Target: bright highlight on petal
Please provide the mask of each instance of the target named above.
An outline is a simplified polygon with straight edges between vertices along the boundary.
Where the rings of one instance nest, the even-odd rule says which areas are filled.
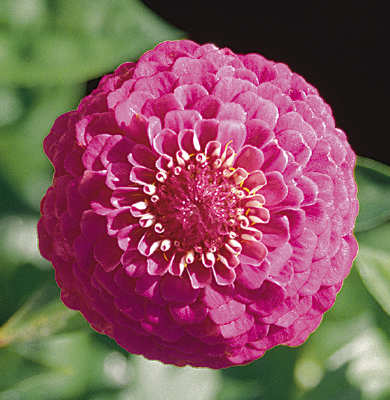
[[[128,63],[102,79],[97,89],[80,102],[79,108],[58,118],[44,143],[44,150],[56,169],[53,182],[41,204],[42,217],[38,225],[40,251],[54,266],[63,301],[68,307],[79,310],[96,330],[112,337],[129,352],[178,366],[188,365],[218,369],[250,362],[262,356],[266,350],[280,344],[293,346],[301,344],[318,325],[324,312],[331,307],[356,254],[358,246],[351,232],[358,209],[353,173],[355,157],[342,131],[336,129],[330,110],[313,87],[286,67],[254,54],[243,56],[209,44],[202,46],[190,41],[163,42],[135,63]]]

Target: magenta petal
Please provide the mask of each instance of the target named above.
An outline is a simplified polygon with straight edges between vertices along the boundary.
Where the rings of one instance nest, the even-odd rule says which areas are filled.
[[[161,97],[147,101],[143,107],[142,114],[149,118],[153,116],[159,118],[161,122],[163,122],[166,114],[172,110],[183,110],[183,107],[173,94],[169,93]]]
[[[295,240],[290,243],[293,247],[293,255],[292,260],[294,264],[294,270],[297,272],[302,272],[309,268],[312,263],[313,255],[317,245],[317,237],[314,232],[309,229],[305,228],[303,234]]]
[[[144,275],[147,271],[147,258],[143,256],[136,250],[129,250],[124,252],[120,260],[123,266],[125,271],[128,276],[134,278],[138,278]]]
[[[169,265],[169,261],[166,257],[162,251],[157,251],[152,254],[152,255],[148,257],[147,261],[148,269],[147,269],[149,274],[152,275],[163,275],[168,271]]]
[[[112,190],[116,190],[119,187],[124,187],[130,185],[129,174],[130,176],[131,165],[127,162],[116,162],[108,165],[106,179],[106,186]]]
[[[234,292],[230,286],[220,286],[211,284],[213,285],[206,286],[200,293],[202,302],[208,307],[212,309],[218,307],[223,304],[232,300],[234,295]]]
[[[322,280],[329,270],[331,266],[331,263],[329,257],[324,257],[323,259],[315,261],[312,265],[310,269],[310,276],[308,280],[300,290],[299,294],[303,296],[315,295],[319,290],[321,286]]]
[[[106,134],[102,134],[94,137],[85,151],[82,157],[82,162],[85,168],[91,170],[96,170],[94,171],[100,170],[104,168],[101,162],[100,158],[100,154],[103,148],[107,141],[112,135]]]
[[[216,261],[212,269],[213,269],[214,277],[217,283],[218,284],[224,286],[224,285],[228,285],[232,283],[236,277],[236,274],[234,270],[226,266],[221,262],[220,261]]]
[[[287,153],[275,143],[271,143],[263,149],[264,158],[264,162],[262,168],[263,172],[278,172],[283,173],[285,170],[288,163]]]
[[[266,200],[265,206],[268,207],[274,206],[282,201],[286,198],[288,191],[287,185],[285,183],[282,175],[280,172],[274,171],[275,172],[270,172],[265,175],[267,183],[264,187],[260,189],[258,193],[263,195]]]
[[[140,144],[136,144],[133,149],[131,154],[129,154],[128,159],[133,165],[138,166],[145,167],[152,170],[155,168],[155,163],[157,159],[157,157],[155,153],[151,151],[148,147],[145,146]]]
[[[181,148],[189,154],[195,154],[200,151],[200,145],[198,139],[193,129],[185,129],[181,130],[178,136],[179,143]]]
[[[156,276],[144,275],[136,281],[135,292],[141,296],[152,301],[154,303],[158,305],[163,306],[167,304],[167,303],[160,294],[161,277]]]
[[[179,149],[178,141],[178,137],[176,133],[169,129],[164,129],[161,133],[156,136],[153,143],[153,147],[162,155],[166,154],[175,157],[176,153]]]
[[[249,174],[248,178],[244,181],[243,186],[243,187],[248,189],[249,191],[254,193],[266,184],[266,179],[264,173],[261,171],[254,171]]]
[[[216,118],[221,121],[226,119],[229,120],[235,120],[240,122],[245,123],[246,119],[246,114],[242,107],[238,104],[234,103],[224,103],[226,104],[222,104],[218,111]]]
[[[96,245],[94,249],[94,256],[97,261],[101,264],[103,268],[106,272],[110,272],[115,269],[118,265],[123,252],[117,245],[117,239],[107,236],[103,236]]]
[[[204,119],[211,119],[216,117],[218,113],[220,107],[222,106],[223,102],[218,98],[214,96],[210,95],[211,96],[205,96],[200,99],[193,105],[193,109],[194,109],[200,112],[200,113]]]
[[[246,122],[247,135],[245,144],[251,145],[260,149],[271,143],[275,136],[274,132],[270,129],[268,124],[264,121],[257,119],[253,119]]]
[[[212,272],[210,268],[205,268],[202,262],[197,260],[193,263],[186,266],[191,282],[192,287],[196,289],[205,287],[207,285],[211,284],[212,278]]]
[[[153,324],[158,324],[169,327],[174,328],[179,328],[181,324],[177,324],[172,317],[168,308],[169,307],[162,307],[151,302],[146,302],[144,307],[146,319]]]
[[[145,318],[144,303],[143,299],[136,295],[129,296],[127,293],[126,295],[115,297],[115,306],[124,314],[133,320],[137,321],[141,321]]]
[[[242,242],[242,251],[239,257],[241,263],[245,264],[249,264],[255,266],[260,266],[267,254],[267,249],[262,242]]]
[[[327,272],[327,273],[322,281],[322,285],[327,286],[335,285],[343,280],[348,273],[351,265],[351,260],[355,255],[355,249],[350,246],[346,239],[342,238],[341,243],[340,249],[336,254],[331,260],[331,266]],[[352,257],[350,256],[352,252]]]
[[[130,211],[130,207],[122,208],[113,210],[107,214],[107,232],[110,236],[117,235],[118,231],[130,225],[138,223],[138,220],[131,215]]]
[[[144,185],[148,184],[152,184],[156,181],[155,172],[149,169],[141,167],[133,167],[130,173],[130,180],[135,183],[138,183]]]
[[[125,133],[127,137],[136,143],[145,145],[149,147],[150,143],[147,130],[148,130],[149,121],[142,115],[137,114],[132,117],[129,127],[128,125],[125,129]]]
[[[182,305],[170,304],[169,309],[173,319],[181,324],[195,324],[200,323],[204,321],[208,313],[207,309],[203,304],[199,302],[195,302],[195,303],[183,306]]]
[[[163,71],[165,72],[160,72],[155,75],[151,77],[141,78],[135,82],[134,87],[134,91],[139,92],[148,92],[156,98],[171,92],[174,84],[177,78],[176,75],[168,71]]]
[[[118,244],[120,248],[124,251],[129,250],[133,250],[138,248],[138,243],[145,233],[145,229],[138,224],[134,224],[126,227],[119,232],[117,237],[118,239]]]
[[[217,136],[219,122],[218,121],[214,119],[209,119],[211,120],[203,120],[197,121],[197,122],[194,127],[195,132],[199,140],[201,148],[205,149],[208,142],[216,140]]]
[[[260,316],[267,316],[271,314],[278,307],[282,304],[286,297],[286,293],[284,289],[279,285],[271,281],[265,281],[263,285],[264,286],[264,290],[261,296],[257,300],[257,301],[248,307],[250,311]]]
[[[158,248],[160,243],[161,243],[161,237],[160,235],[153,232],[154,231],[147,230],[143,236],[140,240],[138,245],[138,249],[142,255],[146,256],[147,257],[151,256]]]
[[[190,108],[199,100],[208,94],[207,90],[202,86],[198,84],[194,84],[190,85],[183,85],[179,86],[175,89],[174,93],[176,97],[180,102],[184,108]]]
[[[241,264],[237,267],[236,272],[238,277],[237,280],[240,284],[246,288],[251,289],[258,289],[266,278],[267,278],[270,272],[271,268],[270,263],[265,259],[259,266],[255,266],[247,264]]]
[[[278,326],[284,327],[288,327],[300,317],[308,312],[312,305],[312,297],[310,296],[304,296],[299,302],[296,307],[284,315],[276,321],[275,325]]]
[[[194,289],[191,284],[188,278],[182,277],[178,277],[169,275],[165,275],[162,280],[161,287],[160,286],[162,297],[168,302],[190,304],[194,303],[198,297],[199,293],[199,289]]]
[[[127,156],[132,150],[135,144],[133,141],[127,138],[120,135],[114,135],[107,140],[103,149],[100,157],[103,164],[106,168],[112,163],[117,162],[127,162]]]
[[[312,153],[310,148],[305,142],[302,136],[298,131],[290,130],[284,130],[278,137],[278,142],[281,147],[285,150],[290,152],[294,157],[295,161],[299,164],[304,167],[309,160]]]
[[[130,329],[127,329],[120,326],[114,326],[113,336],[114,338],[120,346],[124,347],[127,351],[133,354],[148,354],[152,352],[156,347],[156,345],[151,338],[144,336],[140,336]]]
[[[275,132],[281,132],[286,130],[290,130],[290,129],[299,131],[302,136],[303,136],[303,140],[307,143],[309,147],[313,150],[315,146],[317,141],[315,132],[313,128],[307,123],[303,119],[301,115],[295,112],[291,112],[283,115],[279,118],[275,128]]]
[[[173,72],[179,75],[188,74],[192,74],[195,72],[200,73],[211,72],[215,72],[216,69],[213,63],[207,60],[203,59],[194,59],[187,57],[181,57],[176,60],[172,68],[172,72]]]
[[[326,207],[324,200],[318,199],[316,203],[310,206],[303,208],[306,213],[306,223],[307,227],[314,231],[316,235],[320,234],[326,229],[328,222],[329,224],[327,214],[325,209]]]
[[[104,233],[106,233],[106,225],[107,223],[106,218],[97,214],[91,210],[86,210],[83,214],[80,225],[81,231],[85,237],[88,237],[91,242],[97,242]]]

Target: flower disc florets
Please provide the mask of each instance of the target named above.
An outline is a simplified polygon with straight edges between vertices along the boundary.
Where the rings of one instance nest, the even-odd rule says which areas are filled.
[[[190,41],[164,42],[141,57],[137,64],[127,63],[102,79],[97,89],[80,102],[79,108],[58,118],[44,143],[44,150],[56,168],[53,182],[41,204],[42,217],[38,226],[40,252],[53,263],[64,303],[71,308],[80,310],[93,328],[112,337],[130,352],[167,363],[219,368],[251,362],[278,344],[299,345],[318,326],[325,311],[331,307],[356,254],[357,246],[352,231],[358,208],[353,172],[355,157],[342,131],[336,128],[330,110],[313,87],[283,64],[271,62],[256,54],[238,55],[210,44],[200,46]]]
[[[207,145],[204,153],[200,151],[200,146],[193,131],[188,130],[183,134],[192,145],[188,149],[192,154],[183,149],[177,151],[175,157],[162,156],[156,162],[155,180],[144,168],[134,167],[130,176],[131,181],[142,186],[144,198],[131,206],[130,210],[133,217],[139,218],[139,225],[145,229],[138,248],[141,253],[148,258],[154,254],[155,261],[148,261],[149,273],[162,275],[168,271],[174,275],[182,275],[186,266],[192,275],[191,282],[195,289],[212,283],[212,274],[219,285],[226,285],[233,283],[236,276],[234,269],[240,262],[238,257],[242,249],[241,242],[251,242],[257,248],[259,261],[263,259],[267,250],[261,242],[261,231],[254,226],[257,223],[267,223],[269,219],[269,212],[264,206],[265,198],[256,192],[267,183],[263,172],[256,170],[249,173],[242,167],[232,168],[236,152],[227,144],[222,152],[220,142],[210,141]],[[250,160],[254,149],[248,146],[245,157]]]

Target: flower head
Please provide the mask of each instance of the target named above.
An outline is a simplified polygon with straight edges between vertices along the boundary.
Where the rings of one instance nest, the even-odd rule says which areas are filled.
[[[111,75],[105,76],[92,94],[84,98],[77,109],[58,118],[44,143],[44,149],[55,168],[54,180],[41,203],[42,217],[38,225],[41,254],[53,263],[63,302],[69,307],[81,311],[93,328],[110,336],[130,352],[171,364],[221,368],[253,361],[278,344],[299,345],[318,326],[324,312],[331,307],[356,254],[357,246],[352,231],[358,209],[353,171],[355,158],[343,132],[336,128],[330,109],[313,87],[283,64],[271,62],[256,54],[238,55],[210,44],[201,46],[190,41],[164,42],[141,57],[138,63],[125,63]]]

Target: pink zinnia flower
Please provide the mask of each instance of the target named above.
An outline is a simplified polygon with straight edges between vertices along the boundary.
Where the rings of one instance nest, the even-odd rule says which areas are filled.
[[[278,344],[294,346],[302,343],[321,321],[323,313],[331,307],[358,250],[352,232],[358,209],[353,171],[355,158],[343,132],[336,128],[330,107],[319,96],[317,90],[283,64],[269,61],[257,54],[238,55],[210,44],[201,46],[190,41],[164,42],[141,57],[138,63],[125,63],[112,74],[104,77],[95,91],[82,100],[78,109],[59,117],[44,142],[44,149],[55,168],[54,181],[41,203],[42,216],[38,227],[41,254],[53,263],[63,302],[72,309],[80,310],[93,328],[112,337],[129,352],[174,365],[222,368],[253,361]]]

